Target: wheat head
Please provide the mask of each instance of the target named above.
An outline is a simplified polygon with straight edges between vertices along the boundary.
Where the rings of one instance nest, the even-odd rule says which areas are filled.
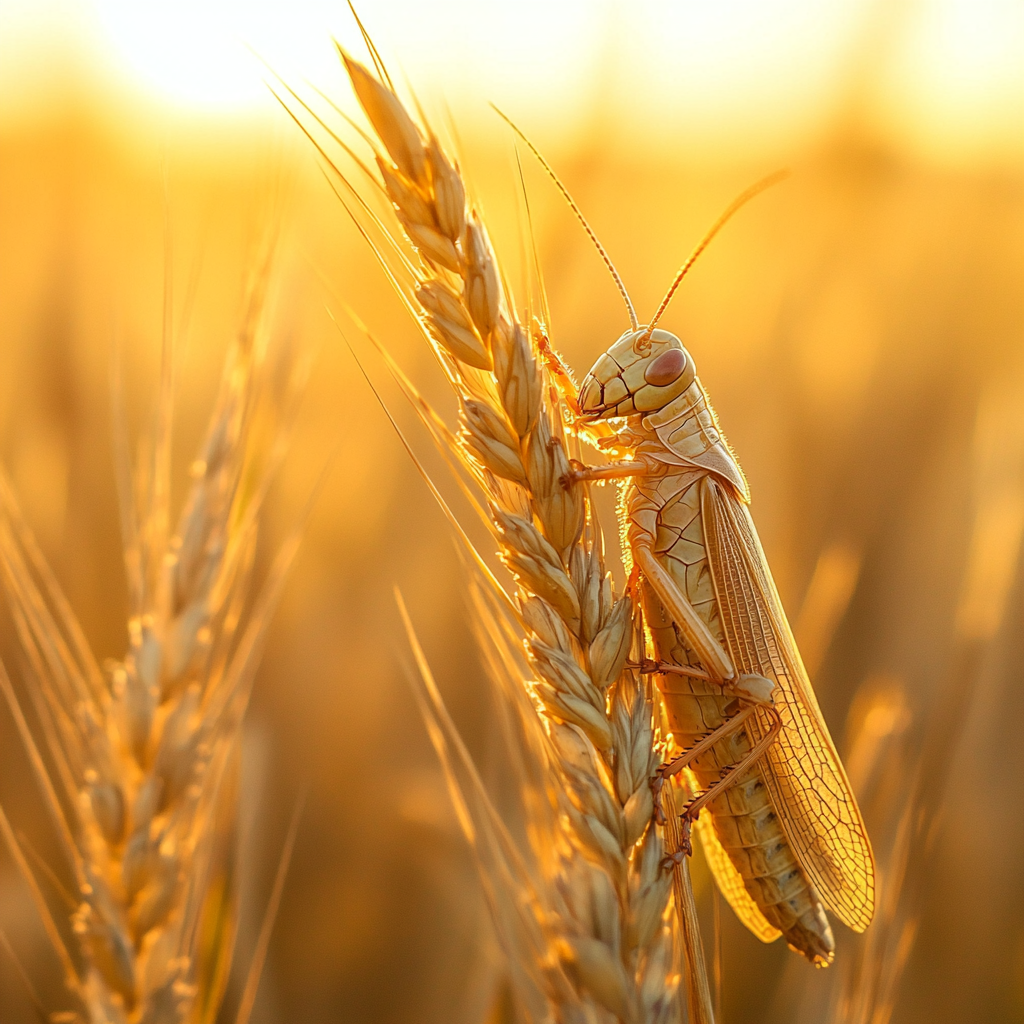
[[[569,483],[565,404],[542,323],[521,324],[485,230],[458,167],[429,127],[417,125],[391,87],[342,53],[354,90],[379,142],[374,153],[382,186],[415,257],[382,258],[441,362],[459,400],[461,432],[452,436],[396,370],[436,438],[454,455],[486,501],[486,515],[501,558],[515,582],[512,604],[486,571],[478,576],[477,622],[493,671],[510,698],[522,713],[523,740],[547,775],[535,785],[529,847],[523,856],[476,787],[476,798],[456,784],[454,796],[469,808],[467,827],[484,869],[484,883],[523,1011],[534,1019],[642,1022],[677,1020],[678,972],[662,837],[653,825],[649,778],[660,757],[650,693],[626,661],[642,647],[630,593],[616,595],[604,561],[603,540],[584,485]],[[438,724],[438,748],[449,767],[445,745],[461,741]],[[434,725],[446,714],[432,685]]]
[[[5,674],[0,682],[29,752],[77,886],[70,920],[78,951],[66,948],[5,816],[0,825],[34,891],[73,990],[91,1024],[171,1024],[214,1021],[223,994],[234,940],[236,910],[230,864],[235,815],[240,727],[282,565],[279,561],[263,594],[254,596],[252,582],[256,535],[267,474],[276,456],[259,421],[272,412],[272,396],[262,388],[265,345],[260,328],[265,276],[262,272],[252,286],[242,329],[226,360],[221,388],[202,449],[192,465],[186,502],[174,530],[169,527],[170,363],[167,357],[150,457],[141,457],[134,478],[122,459],[123,520],[130,607],[127,655],[101,670],[21,517],[7,482],[0,479],[0,572],[30,671],[27,687],[37,726],[31,727]]]

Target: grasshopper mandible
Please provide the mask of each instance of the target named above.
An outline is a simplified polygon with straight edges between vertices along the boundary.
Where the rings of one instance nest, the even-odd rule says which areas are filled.
[[[602,447],[625,457],[600,467],[573,466],[574,480],[627,480],[623,504],[629,544],[656,659],[640,666],[654,674],[677,751],[652,778],[657,819],[664,824],[660,793],[668,778],[686,769],[701,791],[682,814],[684,844],[680,855],[688,854],[690,828],[694,823],[719,887],[743,923],[765,942],[783,935],[791,947],[819,966],[831,962],[835,947],[825,908],[857,932],[870,923],[874,901],[874,859],[861,815],[803,665],[749,512],[749,488],[696,372],[693,359],[676,335],[654,327],[689,267],[732,213],[774,179],[766,179],[739,197],[711,229],[681,269],[649,325],[640,326],[620,277],[564,187],[546,166],[602,254],[626,302],[632,326],[597,360],[578,392],[578,415]]]

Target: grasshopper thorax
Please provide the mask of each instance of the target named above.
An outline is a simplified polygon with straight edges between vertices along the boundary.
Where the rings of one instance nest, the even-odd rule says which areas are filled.
[[[663,408],[685,391],[695,380],[695,368],[692,358],[675,335],[658,328],[648,333],[646,327],[624,333],[597,361],[585,379],[580,390],[579,402],[583,418],[595,420],[651,413]]]

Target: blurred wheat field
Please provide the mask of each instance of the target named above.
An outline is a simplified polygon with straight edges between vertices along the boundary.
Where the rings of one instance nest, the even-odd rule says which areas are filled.
[[[490,757],[496,728],[469,627],[461,568],[444,522],[347,352],[327,308],[349,329],[340,300],[350,303],[432,394],[444,393],[415,330],[285,115],[271,133],[183,121],[158,145],[127,104],[122,115],[80,101],[34,121],[6,124],[0,138],[0,453],[29,520],[100,660],[124,655],[126,607],[111,452],[109,367],[112,338],[123,350],[131,429],[141,430],[156,388],[165,274],[180,326],[195,281],[187,329],[182,330],[174,457],[179,501],[243,304],[243,284],[268,223],[280,227],[270,329],[316,357],[293,442],[268,508],[270,553],[294,522],[336,443],[335,465],[318,499],[257,679],[244,750],[241,943],[226,1011],[234,1010],[297,793],[310,789],[254,1021],[500,1021],[500,969],[470,859],[396,655],[403,642],[391,591],[398,583],[462,733],[499,793],[503,766]],[[896,995],[892,1021],[1019,1021],[1024,1015],[1024,761],[1017,732],[1024,717],[1024,578],[1020,537],[1024,468],[1024,169],[1011,161],[932,162],[878,134],[852,100],[785,157],[796,173],[736,219],[692,273],[665,323],[692,351],[752,487],[757,523],[828,720],[847,760],[884,868],[914,767],[943,708],[957,712],[933,786],[922,797],[941,809],[929,856],[911,861],[906,887],[922,894],[915,944]],[[623,148],[617,119],[596,117],[566,143],[547,128],[537,138],[616,260],[640,310],[653,310],[684,254],[734,194],[768,168],[739,145],[712,159],[675,143],[670,127]],[[552,341],[580,374],[623,328],[620,302],[582,233],[534,166],[524,172],[551,311]],[[836,967],[818,972],[748,935],[724,907],[721,915],[722,1021],[857,1020],[835,1003],[844,976],[871,938],[839,929]],[[457,124],[467,170],[505,263],[522,270],[517,176],[509,136],[495,116]],[[67,1009],[59,972],[22,883],[7,855],[0,857],[0,924],[49,1010]],[[47,862],[59,860],[11,720],[0,715],[0,802]],[[0,955],[0,1020],[37,1019],[12,960]],[[714,911],[709,880],[697,861],[694,878],[710,935]],[[22,666],[5,613],[0,656],[15,676]],[[415,438],[415,422],[386,387],[383,394]]]

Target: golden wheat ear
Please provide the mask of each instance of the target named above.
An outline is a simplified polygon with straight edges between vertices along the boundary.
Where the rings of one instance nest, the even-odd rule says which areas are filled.
[[[381,345],[386,364],[463,487],[474,490],[469,507],[485,512],[494,551],[508,573],[493,567],[491,554],[476,549],[436,483],[424,477],[464,543],[473,618],[491,681],[498,694],[510,765],[514,765],[523,828],[506,829],[447,715],[411,628],[405,621],[417,664],[415,691],[477,862],[517,1002],[535,1019],[599,1019],[609,1014],[632,1024],[671,1022],[681,1014],[677,964],[683,948],[669,913],[672,876],[662,868],[666,845],[652,822],[650,775],[661,758],[650,693],[626,663],[641,635],[629,594],[616,595],[604,558],[604,544],[584,486],[571,482],[564,429],[570,413],[557,387],[557,353],[517,319],[515,301],[462,172],[421,117],[412,117],[387,78],[375,75],[342,50],[342,58],[374,138],[374,158],[395,219],[384,245],[371,240],[382,225],[357,201],[350,210],[385,273],[422,330],[459,403],[459,429],[449,428]]]
[[[0,576],[27,668],[28,718],[5,675],[0,686],[13,714],[73,878],[69,924],[77,949],[69,949],[5,815],[0,814],[0,827],[25,876],[73,991],[89,1024],[112,1021],[210,1022],[218,1012],[230,964],[237,908],[233,868],[238,740],[266,630],[299,541],[300,525],[287,540],[262,583],[253,575],[256,541],[269,480],[283,456],[303,366],[281,396],[270,381],[263,312],[270,263],[260,263],[250,288],[243,322],[228,355],[205,441],[191,467],[189,488],[176,526],[170,523],[171,358],[166,346],[154,436],[132,474],[125,438],[117,440],[131,614],[126,657],[100,671],[70,607],[36,546],[5,479],[0,475]]]

